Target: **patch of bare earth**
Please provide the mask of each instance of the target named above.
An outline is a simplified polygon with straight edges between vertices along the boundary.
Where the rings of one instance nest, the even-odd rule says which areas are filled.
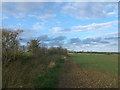
[[[111,75],[113,76],[97,71],[90,71],[86,70],[81,67],[80,66],[80,65],[73,61],[69,60],[68,60],[63,67],[62,71],[59,77],[58,89],[59,88],[116,88],[118,87],[117,83],[118,85],[117,80],[117,75]]]

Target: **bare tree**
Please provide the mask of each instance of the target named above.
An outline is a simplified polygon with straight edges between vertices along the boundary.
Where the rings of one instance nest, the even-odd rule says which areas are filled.
[[[12,60],[15,60],[17,56],[19,53],[19,43],[18,36],[22,31],[23,30],[12,31],[6,30],[8,29],[3,29],[2,32],[2,48],[3,60],[3,64],[8,62]]]

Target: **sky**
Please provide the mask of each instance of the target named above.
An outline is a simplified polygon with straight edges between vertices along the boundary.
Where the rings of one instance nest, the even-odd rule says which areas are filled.
[[[20,41],[22,45],[26,45],[26,41],[27,42],[32,39],[39,39],[41,42],[43,47],[44,46],[48,47],[55,46],[61,46],[68,49],[68,50],[79,51],[87,51],[108,52],[118,52],[118,7],[117,2],[6,2],[2,3],[2,27],[5,28],[11,28],[11,30],[14,30],[21,29],[25,31],[18,36],[23,39]]]

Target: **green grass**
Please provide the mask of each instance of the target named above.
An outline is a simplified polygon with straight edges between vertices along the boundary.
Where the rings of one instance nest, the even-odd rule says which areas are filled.
[[[25,55],[24,57],[19,58],[19,60],[14,61],[8,65],[8,67],[3,66],[3,83],[2,81],[3,85],[3,88],[21,88],[19,87],[26,88],[52,88],[56,87],[58,80],[59,73],[63,63],[64,63],[63,58],[63,56],[57,55],[45,56],[37,57],[33,57]],[[48,67],[48,65],[49,65],[51,61],[55,61],[56,63],[55,67],[51,68]]]
[[[57,61],[56,62],[56,66],[53,68],[46,69],[46,71],[45,75],[41,76],[42,77],[37,77],[34,82],[34,84],[35,86],[33,87],[38,88],[57,88],[58,79],[59,75],[60,70],[61,72],[61,68],[64,62],[64,60],[59,60]]]
[[[87,69],[90,70],[94,70],[101,71],[107,73],[118,73],[118,55],[111,55],[97,54],[69,54],[71,57],[71,59],[79,63],[81,67],[82,65],[82,67]]]

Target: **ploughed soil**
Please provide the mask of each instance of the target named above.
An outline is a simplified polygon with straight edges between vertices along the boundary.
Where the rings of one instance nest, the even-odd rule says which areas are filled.
[[[117,75],[113,74],[108,74],[98,71],[93,71],[87,70],[81,67],[80,64],[77,63],[71,60],[67,60],[63,67],[61,72],[59,78],[58,88],[116,88],[118,87],[118,83],[117,79],[118,81]]]

